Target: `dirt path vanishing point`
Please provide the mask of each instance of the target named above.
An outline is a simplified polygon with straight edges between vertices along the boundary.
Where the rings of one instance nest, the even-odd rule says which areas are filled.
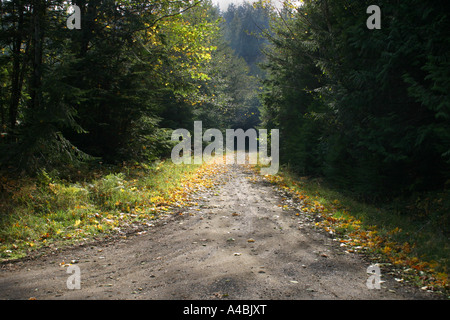
[[[240,166],[232,166],[222,179],[227,180],[219,188],[199,195],[198,206],[184,209],[183,215],[173,214],[161,219],[157,225],[123,239],[117,239],[64,249],[33,259],[2,265],[0,272],[0,299],[145,299],[216,299],[247,300],[262,299],[266,300],[293,299],[431,299],[433,295],[399,283],[388,274],[381,274],[383,282],[380,289],[369,290],[366,284],[368,278],[367,267],[371,264],[358,255],[346,253],[326,235],[312,227],[313,223],[304,216],[295,216],[294,211],[280,208],[282,197],[275,188],[261,180],[254,183],[246,179],[255,174]],[[67,289],[68,268],[60,265],[62,261],[75,263],[80,269],[81,289]]]

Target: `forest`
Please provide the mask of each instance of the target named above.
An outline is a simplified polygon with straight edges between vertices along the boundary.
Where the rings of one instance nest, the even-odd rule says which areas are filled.
[[[366,25],[368,1],[349,2],[345,1],[305,1],[301,8],[292,12],[286,11],[281,17],[280,27],[273,28],[272,47],[269,52],[269,61],[265,67],[270,75],[265,86],[262,120],[266,126],[278,126],[284,135],[284,154],[286,161],[305,175],[322,175],[335,184],[371,199],[408,193],[443,188],[449,178],[450,142],[448,81],[449,77],[448,52],[449,38],[445,33],[449,20],[446,13],[447,4],[437,1],[400,3],[396,1],[379,2],[382,9],[382,26],[380,30],[369,30]]]
[[[442,252],[447,252],[450,233],[450,38],[450,2],[442,0],[374,0],[369,1],[327,0],[283,1],[281,6],[266,0],[230,6],[223,12],[209,0],[118,0],[1,0],[0,5],[0,189],[1,239],[6,249],[21,247],[13,238],[29,244],[33,231],[19,230],[18,208],[38,216],[67,210],[68,204],[52,204],[50,198],[36,200],[57,185],[86,182],[93,176],[111,174],[101,183],[125,183],[119,171],[143,168],[155,173],[170,156],[174,143],[169,137],[176,128],[194,129],[194,121],[202,121],[204,129],[280,129],[280,158],[284,172],[325,185],[359,201],[392,209],[402,219],[406,217],[438,236]],[[137,203],[113,197],[105,202],[94,197],[97,209],[108,203],[107,210],[132,211]],[[377,4],[381,9],[381,29],[367,29],[367,7]],[[66,28],[70,4],[81,9],[81,29]],[[60,236],[62,225],[36,232],[36,239]],[[101,197],[101,185],[91,184]],[[73,213],[74,221],[83,221]],[[145,188],[157,185],[152,181]]]

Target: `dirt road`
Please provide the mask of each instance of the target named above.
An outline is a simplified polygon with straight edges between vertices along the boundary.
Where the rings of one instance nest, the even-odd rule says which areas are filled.
[[[242,167],[234,166],[221,178],[226,180],[221,187],[198,195],[198,205],[161,219],[158,224],[130,237],[69,248],[34,259],[2,266],[0,273],[0,299],[139,299],[291,299],[422,299],[431,298],[431,294],[400,284],[387,274],[382,274],[381,289],[368,289],[366,282],[369,276],[366,271],[370,263],[358,255],[346,253],[326,235],[312,228],[313,223],[304,216],[295,216],[294,210],[285,210],[280,206],[282,198],[275,188],[263,181],[252,182],[247,178],[254,174]],[[68,289],[66,282],[68,278],[67,267],[59,265],[63,262],[77,265],[80,271],[81,289]]]

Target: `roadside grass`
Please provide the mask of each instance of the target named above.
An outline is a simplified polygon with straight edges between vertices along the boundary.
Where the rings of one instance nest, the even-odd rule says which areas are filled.
[[[83,172],[78,171],[70,181],[60,178],[55,174],[41,172],[37,178],[12,179],[4,175],[0,177],[0,255],[0,262],[24,257],[31,251],[44,246],[55,247],[104,236],[114,232],[120,233],[122,229],[134,223],[139,223],[149,225],[163,213],[170,213],[171,208],[186,205],[192,192],[202,187],[211,187],[211,175],[216,174],[218,169],[211,164],[195,165],[176,165],[169,161],[162,161],[149,164],[128,165],[117,167],[99,167],[94,170],[90,169]]]
[[[398,199],[389,203],[369,204],[359,201],[328,186],[319,179],[310,179],[297,176],[288,170],[282,169],[276,176],[263,176],[266,180],[274,184],[291,195],[295,201],[299,211],[296,215],[307,214],[316,218],[315,226],[324,230],[348,252],[363,252],[374,261],[398,274],[397,278],[399,282],[410,282],[425,290],[446,292],[449,296],[450,240],[449,236],[450,192],[436,192],[425,195],[417,195],[409,199]]]

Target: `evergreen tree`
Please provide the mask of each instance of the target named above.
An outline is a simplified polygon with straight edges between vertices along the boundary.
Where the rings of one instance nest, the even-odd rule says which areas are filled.
[[[442,8],[447,7],[443,2],[415,1],[402,4],[386,1],[377,3],[337,1],[305,1],[299,8],[287,4],[282,11],[278,11],[267,69],[270,75],[265,87],[265,103],[263,115],[267,124],[279,125],[285,142],[285,160],[305,174],[321,174],[337,185],[371,198],[383,195],[392,195],[442,187],[449,177],[448,96],[444,94],[448,88],[448,35],[444,34],[449,22]],[[370,31],[366,25],[366,9],[371,3],[382,7],[382,29]]]

